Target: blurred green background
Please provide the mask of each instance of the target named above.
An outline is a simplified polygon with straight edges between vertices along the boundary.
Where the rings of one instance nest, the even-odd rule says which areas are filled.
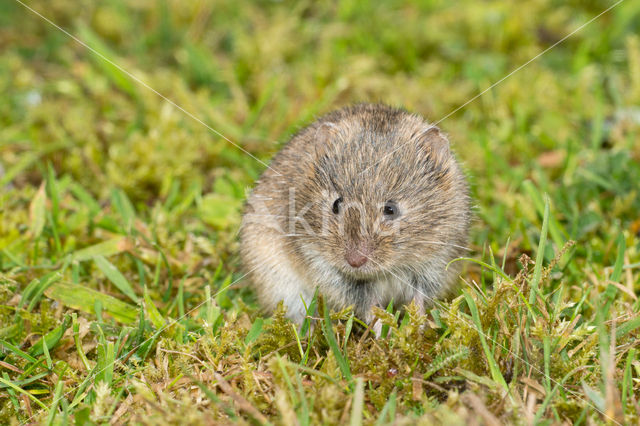
[[[75,2],[55,1],[28,4],[182,107],[266,162],[294,131],[330,109],[358,101],[381,101],[420,113],[435,122],[612,4],[605,1],[575,2],[532,1],[526,2],[266,2]],[[542,191],[556,195],[568,236],[579,238],[628,215],[607,207],[633,189],[638,169],[624,167],[630,160],[624,149],[637,157],[636,133],[625,134],[626,126],[637,131],[638,78],[638,3],[626,1],[441,123],[472,177],[481,227],[476,242],[503,244],[508,236],[530,240],[535,210],[520,184],[530,178]],[[252,159],[32,13],[16,2],[4,1],[1,7],[1,160],[15,187],[36,186],[43,175],[37,165],[49,162],[59,175],[69,177],[102,200],[116,187],[123,189],[135,205],[151,205],[168,197],[172,191],[209,193],[240,198],[264,167]],[[594,212],[593,199],[606,208]],[[640,205],[629,200],[629,213]],[[226,230],[229,223],[213,219]]]
[[[520,254],[534,255],[540,239],[545,193],[550,199],[549,239],[543,258],[549,262],[568,239],[578,243],[564,255],[547,283],[551,290],[560,288],[589,315],[595,313],[593,301],[606,287],[622,236],[626,247],[624,265],[639,263],[640,201],[640,1],[626,0],[458,111],[451,112],[612,5],[611,1],[323,1],[91,1],[37,0],[28,5],[265,163],[296,130],[332,109],[360,101],[383,102],[422,114],[446,131],[471,180],[476,214],[471,244],[478,259],[492,252],[505,260],[504,270],[515,275]],[[15,1],[0,2],[0,166],[0,274],[3,339],[28,347],[30,332],[43,333],[61,322],[63,308],[51,308],[49,299],[65,302],[46,288],[54,281],[78,283],[123,300],[141,297],[145,284],[163,316],[175,317],[201,302],[206,287],[215,290],[224,277],[240,277],[236,234],[244,196],[264,166]],[[229,315],[257,314],[252,294],[241,283],[216,301]],[[494,276],[469,265],[465,277],[489,289]],[[638,276],[633,266],[625,271],[629,293],[638,292]],[[126,281],[105,272],[109,265],[85,261],[101,255]],[[33,290],[17,309],[16,296]],[[88,304],[79,310],[94,315],[97,306]]]

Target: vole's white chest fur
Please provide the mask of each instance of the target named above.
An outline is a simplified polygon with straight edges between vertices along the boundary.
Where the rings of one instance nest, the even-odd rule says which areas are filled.
[[[364,284],[374,287],[374,292],[375,304],[384,309],[392,300],[395,307],[399,307],[408,303],[418,294],[417,290],[415,286],[408,277],[405,277],[389,275],[380,279]]]

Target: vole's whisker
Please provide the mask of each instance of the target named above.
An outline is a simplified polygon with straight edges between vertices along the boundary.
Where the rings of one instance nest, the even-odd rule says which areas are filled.
[[[426,298],[429,299],[430,297],[422,292],[421,290],[414,286],[406,280],[400,277],[390,269],[387,269],[387,272],[394,276],[396,279],[412,288]],[[370,256],[366,256],[365,254],[361,253],[360,254],[365,257],[370,261],[375,264],[379,267],[383,266],[379,263],[373,260]]]
[[[287,218],[287,216],[283,215],[279,215],[263,214],[251,213],[247,213],[243,216],[248,217],[272,217],[283,218]]]
[[[445,246],[449,246],[457,248],[471,252],[474,250],[470,248],[452,243],[450,243],[438,241],[418,240],[418,242],[428,244],[441,245]]]

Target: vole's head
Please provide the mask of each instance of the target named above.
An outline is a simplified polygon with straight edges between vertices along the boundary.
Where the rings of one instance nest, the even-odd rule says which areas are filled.
[[[401,110],[367,104],[341,110],[325,117],[302,133],[300,137],[313,138],[314,152],[309,153],[311,171],[301,181],[293,197],[297,218],[295,226],[299,252],[318,268],[334,270],[352,279],[364,280],[389,271],[441,267],[460,254],[458,246],[465,244],[470,214],[465,179],[449,148],[448,140],[437,128],[428,124],[421,118]]]

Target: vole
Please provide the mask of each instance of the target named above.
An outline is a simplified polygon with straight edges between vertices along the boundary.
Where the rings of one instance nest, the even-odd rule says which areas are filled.
[[[402,306],[414,300],[422,309],[447,293],[459,274],[459,261],[447,266],[450,261],[462,255],[468,236],[471,213],[467,182],[459,164],[450,149],[447,137],[437,128],[415,114],[380,104],[359,104],[332,112],[318,119],[294,135],[273,159],[269,168],[265,170],[247,200],[240,231],[241,257],[260,302],[267,311],[273,311],[282,300],[290,319],[299,323],[305,318],[307,308],[317,288],[334,310],[353,305],[355,314],[364,321],[373,323],[373,306],[385,308],[392,299],[395,306]]]

